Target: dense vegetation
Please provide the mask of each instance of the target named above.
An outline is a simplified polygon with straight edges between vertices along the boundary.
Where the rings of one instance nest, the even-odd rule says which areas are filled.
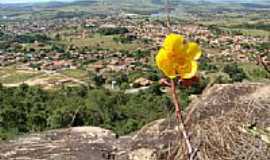
[[[72,126],[83,126],[85,125],[98,126],[113,130],[116,133],[120,135],[126,134],[137,130],[147,123],[159,118],[166,117],[173,109],[169,95],[162,92],[159,84],[155,84],[147,90],[132,94],[126,94],[122,92],[114,92],[101,88],[90,88],[84,86],[78,87],[64,87],[56,91],[45,91],[38,87],[32,87],[24,84],[20,86],[12,88],[7,88],[0,85],[0,139],[6,139],[19,134],[30,132],[42,131],[47,129],[62,128]],[[207,79],[202,79],[200,83],[196,84],[192,87],[184,88],[180,88],[181,92],[180,96],[183,107],[187,106],[189,102],[189,95],[194,94],[200,94],[207,84]]]
[[[127,28],[123,27],[106,27],[102,28],[99,28],[97,32],[104,35],[109,35],[120,34],[124,34],[129,32]]]
[[[46,42],[50,40],[51,39],[47,36],[43,34],[24,34],[22,35],[17,35],[14,40],[15,42],[22,43],[34,43],[35,41],[42,42]]]
[[[135,36],[131,36],[119,35],[121,36],[117,36],[113,37],[113,41],[120,43],[130,43],[137,38]]]
[[[85,87],[63,88],[55,92],[42,90],[37,87],[30,87],[26,85],[21,85],[20,87],[14,88],[8,88],[0,87],[0,102],[1,106],[0,115],[0,139],[5,139],[17,134],[29,132],[40,131],[55,128],[61,128],[71,126],[77,126],[88,125],[105,127],[114,131],[119,134],[126,134],[136,130],[148,122],[166,116],[172,105],[168,96],[160,92],[159,88],[156,86],[147,91],[129,95],[119,92],[113,92],[103,89],[90,89]]]
[[[0,31],[0,41],[6,41],[12,38],[11,37],[9,34],[8,34],[2,31]]]
[[[81,11],[79,12],[61,12],[61,11],[57,13],[54,18],[60,19],[61,18],[71,18],[78,17],[82,17],[88,14],[89,13]]]
[[[243,80],[248,78],[246,74],[243,69],[239,67],[236,63],[232,63],[234,64],[228,64],[225,66],[223,71],[229,75],[232,80],[232,82],[239,82],[243,81]]]

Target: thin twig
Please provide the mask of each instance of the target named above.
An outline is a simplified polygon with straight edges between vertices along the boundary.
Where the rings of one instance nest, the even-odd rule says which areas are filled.
[[[170,13],[169,8],[169,0],[167,0],[165,1],[165,5],[166,19],[166,24],[168,31],[168,33],[171,33],[172,31],[170,20],[170,15],[169,11]]]
[[[73,115],[71,122],[70,121],[69,127],[72,127],[73,124],[79,111],[81,107],[82,106],[79,106]]]
[[[188,154],[189,160],[192,160],[192,156],[191,156],[193,152],[193,151],[189,138],[187,134],[187,132],[184,125],[182,113],[180,105],[177,97],[176,90],[176,86],[174,80],[171,80],[171,87],[173,102],[175,106],[176,115],[176,119],[177,119],[179,125],[186,143],[186,146],[188,150]]]

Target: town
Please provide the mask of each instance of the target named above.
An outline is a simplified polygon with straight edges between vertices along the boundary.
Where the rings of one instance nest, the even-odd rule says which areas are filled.
[[[147,72],[153,70],[152,60],[161,44],[168,31],[165,24],[158,19],[141,17],[137,15],[122,14],[114,17],[99,17],[79,18],[51,20],[47,21],[41,20],[33,23],[27,22],[18,22],[1,25],[2,41],[0,52],[0,63],[2,74],[0,78],[4,85],[11,86],[15,86],[25,82],[31,85],[35,85],[50,84],[50,86],[66,83],[77,84],[85,84],[91,73],[93,76],[102,75],[103,82],[107,84],[115,83],[115,77],[120,73],[127,75],[134,73]],[[172,31],[183,35],[190,41],[199,42],[202,46],[203,51],[206,58],[230,62],[256,63],[256,56],[260,56],[265,64],[269,65],[269,55],[270,51],[269,47],[262,48],[269,42],[269,36],[261,37],[257,37],[228,32],[220,30],[212,26],[206,26],[195,24],[184,24],[179,22],[172,25]],[[5,74],[4,70],[11,67],[15,67],[14,74],[26,74],[21,82],[19,81],[5,83],[5,78],[10,79],[9,74]],[[151,85],[156,78],[149,79],[143,75],[137,79],[132,79],[126,87],[132,85],[135,81],[141,83],[138,85]],[[72,76],[72,71],[78,73],[77,77]],[[47,77],[52,77],[52,80]]]

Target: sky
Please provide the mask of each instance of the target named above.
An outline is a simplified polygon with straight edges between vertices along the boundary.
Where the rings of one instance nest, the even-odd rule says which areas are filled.
[[[0,3],[32,3],[41,2],[56,1],[73,1],[71,0],[0,0]]]
[[[0,0],[0,3],[33,3],[42,2],[57,1],[67,1],[65,2],[76,1],[74,0]],[[242,1],[246,2],[261,1],[259,0],[241,0],[241,1],[242,3]],[[211,1],[216,1],[214,2],[225,1],[223,0],[208,0]],[[228,1],[228,0],[224,0],[227,1]],[[240,0],[237,0],[239,1],[240,1]],[[230,0],[231,1],[233,0]]]

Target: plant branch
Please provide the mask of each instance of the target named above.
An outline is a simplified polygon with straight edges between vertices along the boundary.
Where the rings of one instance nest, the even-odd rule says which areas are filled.
[[[183,120],[183,118],[180,104],[177,97],[176,90],[176,85],[174,80],[171,80],[171,89],[173,102],[175,106],[176,117],[177,121],[180,126],[181,131],[186,143],[186,146],[188,150],[188,154],[189,160],[190,160],[194,159],[192,157],[193,150],[188,136],[187,133]]]

